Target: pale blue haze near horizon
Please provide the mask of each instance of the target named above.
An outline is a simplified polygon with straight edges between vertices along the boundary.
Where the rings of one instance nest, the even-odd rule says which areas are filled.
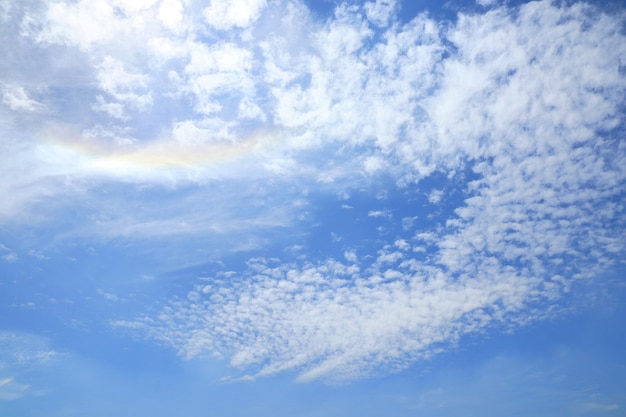
[[[0,0],[0,417],[251,416],[626,416],[626,119],[626,4],[622,1],[551,1],[265,0]]]

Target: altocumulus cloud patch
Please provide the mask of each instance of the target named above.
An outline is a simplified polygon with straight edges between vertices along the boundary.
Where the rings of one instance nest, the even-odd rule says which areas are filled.
[[[482,1],[483,7],[444,23],[422,13],[404,24],[397,16],[399,6],[393,0],[340,5],[326,21],[317,20],[302,3],[285,1],[183,2],[165,1],[56,2],[4,8],[5,63],[23,45],[38,48],[37,64],[51,70],[42,72],[26,61],[20,71],[6,69],[2,85],[2,194],[12,196],[0,203],[0,221],[17,229],[28,223],[43,227],[70,209],[81,215],[65,221],[59,239],[103,240],[124,238],[150,248],[166,241],[188,246],[194,254],[171,260],[170,270],[206,261],[206,253],[254,253],[237,268],[218,270],[188,284],[185,297],[166,298],[156,314],[112,318],[110,323],[172,347],[184,358],[214,356],[228,361],[244,379],[296,371],[299,380],[346,379],[397,371],[457,344],[465,335],[522,325],[554,314],[578,289],[618,267],[624,255],[624,188],[626,181],[626,152],[623,141],[626,40],[623,33],[624,15],[579,2],[560,6],[541,0],[513,8]],[[306,245],[307,237],[346,212],[354,228],[329,230],[328,245],[336,245],[334,253]],[[264,250],[284,241],[294,242],[289,251]],[[199,242],[213,251],[194,252]],[[366,243],[361,231],[372,231]]]

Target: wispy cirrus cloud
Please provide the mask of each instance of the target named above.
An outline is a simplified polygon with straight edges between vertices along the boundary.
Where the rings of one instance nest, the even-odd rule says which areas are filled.
[[[24,383],[24,373],[48,366],[59,354],[58,352],[48,346],[47,341],[39,337],[27,334],[4,331],[0,333],[0,401],[15,400],[21,398],[29,393],[30,385]]]

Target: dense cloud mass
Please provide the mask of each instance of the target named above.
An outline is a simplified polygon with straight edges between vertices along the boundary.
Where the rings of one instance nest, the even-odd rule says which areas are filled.
[[[225,269],[189,284],[187,297],[167,299],[158,313],[111,319],[112,324],[173,347],[182,357],[211,356],[225,359],[247,379],[294,370],[302,382],[318,378],[347,379],[397,371],[452,346],[464,336],[496,328],[510,328],[547,317],[573,290],[615,268],[625,256],[626,150],[623,140],[626,79],[626,41],[623,11],[607,11],[585,3],[557,4],[542,0],[512,7],[485,1],[451,21],[439,21],[423,13],[404,23],[397,16],[399,5],[393,0],[338,5],[333,15],[321,21],[302,2],[251,0],[196,2],[162,1],[83,1],[15,4],[6,1],[0,10],[1,29],[0,78],[0,173],[0,223],[4,228],[45,227],[69,209],[81,214],[62,224],[59,236],[92,240],[126,238],[148,246],[151,239],[219,245],[221,252],[257,250],[240,271]],[[368,217],[398,232],[380,233],[375,245],[364,248],[356,237],[344,236],[341,250],[332,256],[263,254],[271,235],[307,234],[314,230],[316,198],[333,199],[350,211],[349,197],[359,191],[381,200],[386,193],[426,195],[428,203],[401,215],[371,207]],[[38,52],[30,58],[20,52],[26,45]]]

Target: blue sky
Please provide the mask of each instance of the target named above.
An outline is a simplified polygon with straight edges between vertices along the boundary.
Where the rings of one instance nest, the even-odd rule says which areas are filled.
[[[625,12],[623,2],[504,2],[489,0],[437,3],[387,0],[347,2],[276,0],[102,0],[4,2],[0,1],[0,330],[0,414],[12,416],[346,416],[623,416],[626,405],[625,264],[626,147],[624,140],[626,73]]]

